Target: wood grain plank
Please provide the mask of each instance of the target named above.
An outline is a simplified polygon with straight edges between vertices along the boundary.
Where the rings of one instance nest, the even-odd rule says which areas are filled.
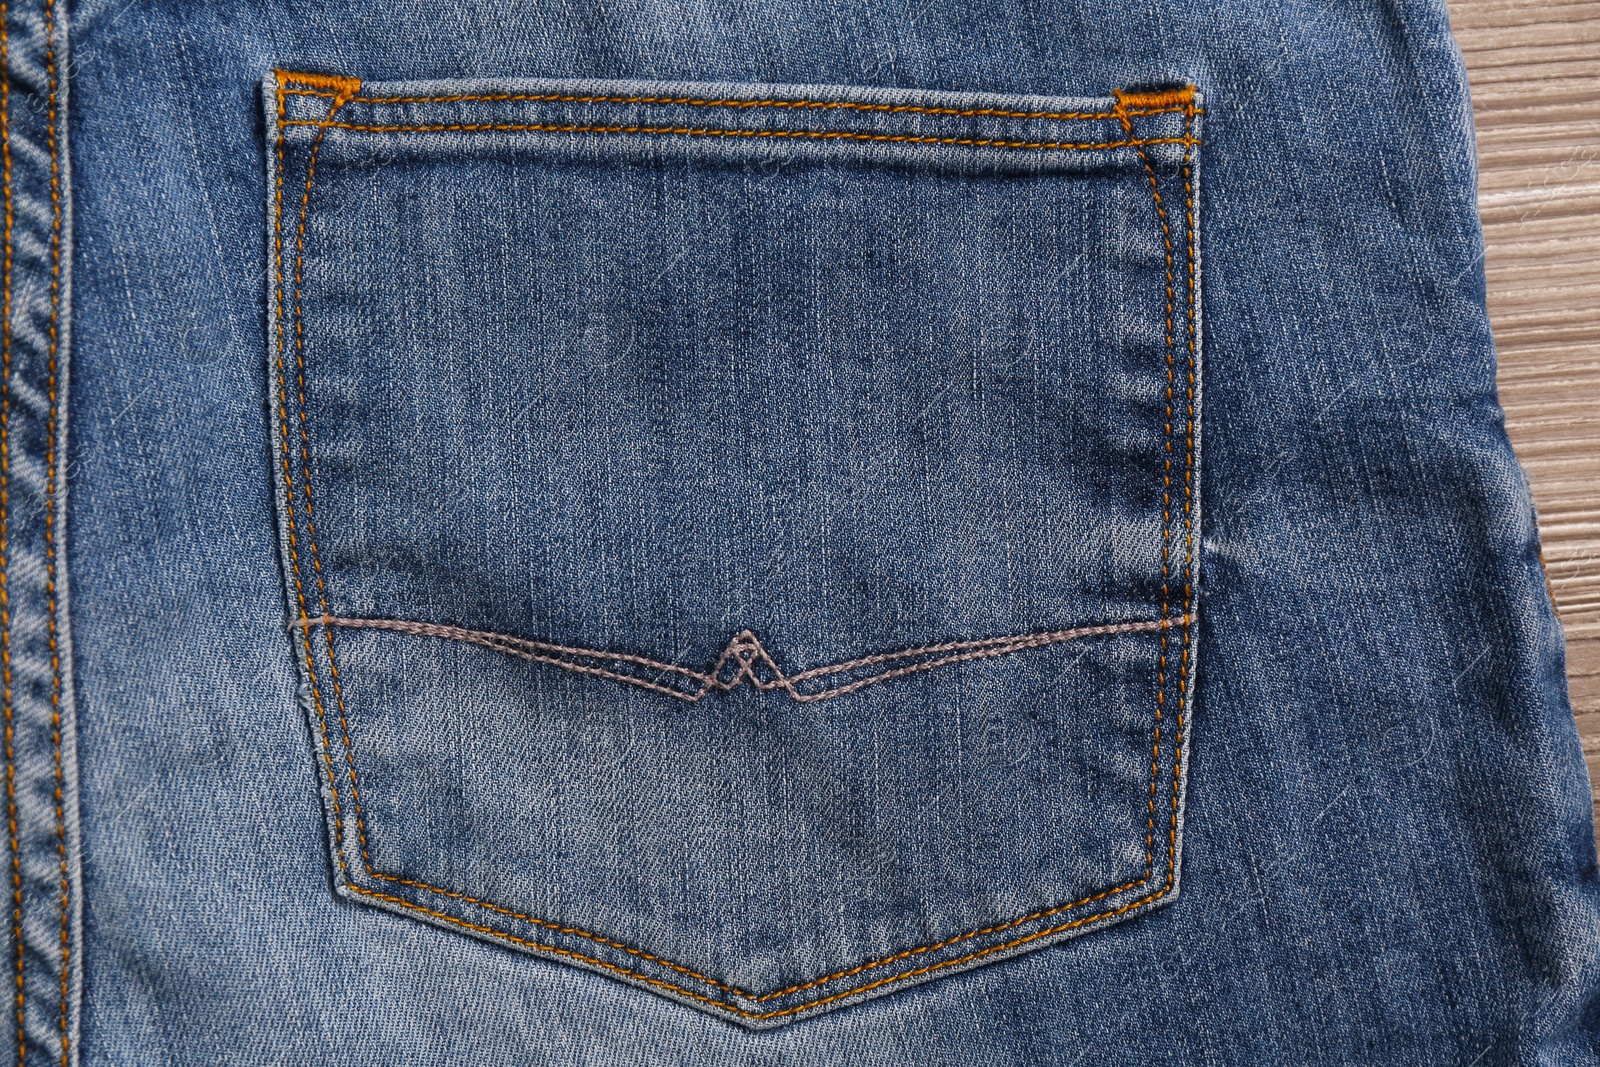
[[[1600,783],[1600,3],[1595,0],[1452,0],[1449,8],[1472,88],[1480,167],[1479,203],[1484,225],[1489,310],[1498,349],[1500,394],[1510,434],[1534,491],[1548,573],[1567,635],[1569,691],[1592,781]]]

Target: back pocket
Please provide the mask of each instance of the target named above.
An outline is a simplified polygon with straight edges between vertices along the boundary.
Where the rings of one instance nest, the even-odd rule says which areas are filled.
[[[326,809],[336,889],[350,899],[619,979],[750,1027],[773,1026],[1048,945],[1145,912],[1176,895],[1196,616],[1200,338],[1196,202],[1199,110],[1191,88],[1084,100],[808,86],[537,82],[379,84],[281,71],[266,81],[270,425],[290,626]]]

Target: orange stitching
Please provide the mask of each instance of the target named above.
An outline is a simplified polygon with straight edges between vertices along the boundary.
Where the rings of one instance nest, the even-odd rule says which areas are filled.
[[[1043,910],[989,927],[972,931],[932,944],[905,950],[894,955],[866,963],[807,982],[753,998],[756,1002],[763,1002],[825,984],[888,964],[951,946],[960,942],[1005,931],[1030,922],[1060,914],[1144,884],[1149,880],[1147,874],[1139,879],[1100,892],[1071,903]]]
[[[564,926],[458,892],[443,889],[425,882],[405,878],[373,870],[369,866],[368,873],[373,877],[401,885],[419,888],[468,903],[560,933],[579,936],[649,961],[698,980],[737,996],[756,999],[753,994],[699,973],[685,966],[655,955],[644,950],[577,928]]]
[[[667,982],[568,950],[543,945],[507,934],[490,927],[483,927],[444,913],[438,912],[404,899],[368,890],[347,882],[347,888],[356,893],[381,899],[397,904],[405,908],[433,916],[444,921],[483,933],[487,935],[557,955],[585,961],[620,974],[636,978],[646,983],[675,991],[698,1001],[725,1008],[744,1017],[756,1019],[766,1019],[790,1015],[845,998],[860,993],[976,959],[1073,928],[1128,912],[1160,898],[1169,893],[1174,883],[1174,857],[1169,847],[1168,866],[1168,877],[1166,885],[1158,891],[1109,911],[1063,924],[1022,937],[1000,945],[991,946],[964,956],[886,978],[849,990],[790,1008],[766,1013],[754,1013],[746,1011],[736,1005],[718,1001]],[[339,827],[340,821],[337,783],[328,754],[329,742],[327,735],[327,724],[315,683],[314,661],[311,656],[308,629],[311,624],[305,609],[303,588],[300,583],[298,557],[293,550],[294,536],[292,527],[293,513],[291,501],[289,505],[291,556],[295,564],[296,586],[300,598],[301,614],[300,626],[307,657],[308,670],[312,677],[312,688],[318,711],[324,751],[324,761],[327,767],[334,796],[335,830],[336,842],[343,839]],[[284,95],[283,80],[280,74],[278,101],[278,115],[281,122],[277,146],[280,160],[277,195],[277,262],[279,314],[279,359],[280,413],[286,412],[286,405],[283,358],[284,341],[281,310],[283,301],[283,279],[281,245],[281,204],[283,136],[281,125],[308,125],[312,123],[300,121],[290,123],[283,120],[284,110]],[[559,927],[542,920],[533,919],[473,898],[419,882],[412,882],[374,871],[368,861],[366,865],[369,875],[408,885],[431,890],[454,898],[472,902],[503,913],[519,917],[554,930],[574,933],[597,942],[618,947],[630,952],[634,950],[583,931]],[[856,973],[922,952],[935,950],[948,944],[971,937],[982,936],[985,931],[975,931],[942,944],[915,949],[835,975],[816,980],[805,985],[751,999],[769,999],[813,985],[825,983],[850,974]],[[992,933],[1018,923],[1023,923],[1062,910],[1067,910],[1144,883],[1148,879],[1153,859],[1153,841],[1147,834],[1147,860],[1145,877],[1118,889],[1113,889],[1070,905],[1013,921],[988,931]],[[1169,336],[1171,327],[1170,320],[1172,299],[1170,269],[1170,234],[1166,226],[1165,214],[1161,204],[1159,188],[1154,181],[1152,170],[1152,189],[1168,246],[1169,268]],[[636,955],[663,964],[690,976],[701,978],[714,986],[729,989],[716,981],[697,975],[692,971],[638,950]],[[1171,143],[1198,144],[1198,141],[1189,136],[1188,123],[1186,122],[1185,136],[1181,139],[1148,140],[1140,143]],[[281,432],[285,439],[285,452],[284,469],[286,480],[288,480],[287,457],[287,415],[283,414]],[[314,167],[308,167],[308,177],[302,213],[305,209],[304,205],[309,203]],[[337,108],[337,104],[324,121],[324,131],[327,126],[339,125],[330,121]],[[1152,763],[1152,811],[1153,805],[1154,778],[1158,773],[1158,763]],[[355,815],[358,823],[358,829],[362,829],[362,816],[357,802]],[[1181,762],[1175,762],[1175,783],[1181,776]],[[344,738],[348,759],[350,759],[350,740],[347,732]],[[339,866],[349,873],[340,847]],[[313,144],[313,156],[322,139],[322,131]],[[1141,148],[1139,155],[1149,170],[1150,165]],[[1160,697],[1163,693],[1158,693],[1157,721],[1160,719]],[[1122,146],[1122,144],[1091,146],[1102,148]],[[331,627],[327,631],[331,651],[332,642]],[[290,490],[287,496],[292,500],[292,481],[289,481]],[[1190,616],[1186,615],[1182,618],[1186,625]],[[1157,726],[1157,738],[1159,742],[1159,726]],[[1165,641],[1165,632],[1163,628],[1163,644]],[[309,479],[309,467],[305,472]],[[304,412],[302,395],[302,418]],[[1174,806],[1174,820],[1177,814]],[[353,761],[350,768],[353,774]],[[890,657],[895,654],[883,654]],[[297,324],[299,312],[297,307]],[[297,305],[299,296],[297,289]],[[1129,112],[1123,111],[1123,116]]]
[[[54,0],[44,0],[48,81],[47,134],[50,157],[50,192],[52,207],[50,310],[48,325],[48,358],[47,495],[45,516],[47,619],[48,644],[52,671],[51,715],[55,777],[54,802],[57,826],[61,899],[60,1063],[66,1067],[70,1057],[69,1011],[70,925],[70,887],[64,802],[64,776],[62,760],[62,701],[63,682],[58,641],[55,526],[57,472],[56,431],[59,424],[58,364],[62,216],[59,149],[57,131],[59,78],[54,51],[55,13]]]
[[[848,694],[866,686],[945,665],[998,656],[1092,636],[1155,631],[1170,624],[1159,620],[1083,627],[1059,631],[936,644],[903,651],[878,654],[786,676],[752,631],[744,630],[735,636],[709,671],[699,672],[677,665],[630,654],[559,645],[495,633],[436,624],[396,620],[323,616],[316,620],[302,620],[296,625],[376,629],[449,639],[483,646],[531,661],[639,686],[692,703],[702,700],[711,690],[732,691],[748,679],[759,691],[782,689],[798,702],[818,701]],[[635,677],[558,658],[568,656],[634,663],[644,667],[674,672],[700,684],[695,692],[685,692]],[[921,654],[939,657],[907,667],[890,670],[831,689],[810,693],[799,692],[796,683]],[[721,676],[730,658],[738,664],[738,671],[730,681]],[[774,676],[765,680],[756,675],[754,668],[758,662]]]
[[[602,653],[447,626],[391,620],[348,619],[325,616],[318,620],[300,620],[301,627],[320,624],[329,628],[339,626],[383,629],[417,635],[441,637],[470,642],[540,662],[628,682],[691,701],[699,700],[714,686],[727,691],[738,686],[747,675],[761,689],[786,688],[796,700],[818,700],[848,692],[871,683],[954,662],[997,655],[1082,637],[1110,634],[1148,632],[1163,624],[1150,622],[1088,627],[1051,633],[948,643],[899,652],[879,654],[786,678],[749,631],[744,631],[731,642],[711,671],[702,674],[677,666],[626,654],[610,657]],[[1087,897],[994,926],[965,933],[939,943],[912,949],[793,987],[758,996],[639,949],[572,927],[565,927],[458,892],[374,870],[363,849],[367,873],[373,877],[438,893],[559,932],[581,936],[648,960],[739,996],[762,1002],[977,937],[996,933],[1034,920],[1067,911],[1142,884],[1149,878],[1149,857],[1144,878]],[[505,645],[528,645],[574,654],[621,659],[677,671],[703,682],[700,691],[692,696],[634,678],[536,655]],[[1002,645],[892,671],[820,694],[799,694],[790,682],[910,656],[971,648],[992,643]],[[779,681],[764,683],[750,672],[750,655],[739,656],[742,670],[730,683],[717,678],[722,667],[748,637]],[[361,817],[357,798],[358,833]],[[351,758],[347,734],[347,760]]]
[[[845,109],[874,112],[927,114],[960,117],[992,117],[1070,121],[1116,118],[1115,111],[1082,112],[1020,111],[991,108],[960,109],[909,105],[871,104],[856,102],[769,99],[743,100],[734,98],[708,99],[677,97],[550,94],[463,94],[428,96],[352,97],[351,103],[374,105],[469,102],[553,102],[564,103],[718,107],[742,108]],[[1194,111],[1177,104],[1167,106],[1138,107],[1126,109],[1127,114],[1137,116]],[[286,89],[287,94],[331,98],[337,93],[315,89]]]
[[[1193,85],[1178,89],[1155,91],[1131,91],[1117,90],[1114,95],[1117,100],[1119,109],[1124,111],[1130,108],[1158,108],[1166,110],[1183,110],[1187,115],[1194,106],[1195,90]]]
[[[288,411],[285,362],[286,338],[284,324],[285,283],[283,266],[282,223],[284,156],[284,136],[280,127],[277,140],[277,163],[275,190],[275,256],[277,319],[277,368],[280,408],[281,465],[286,487],[288,546],[299,609],[303,620],[308,615],[295,533],[294,486],[289,464]],[[333,769],[326,727],[326,713],[318,684],[314,658],[308,631],[302,631],[302,646],[314,703],[321,727],[324,761],[328,770],[332,799],[336,861],[348,879],[349,871],[344,852],[341,807],[337,776]],[[283,83],[294,76],[278,72],[277,112],[281,123],[284,113]]]
[[[9,485],[10,457],[9,438],[10,386],[12,359],[11,332],[14,211],[12,193],[12,162],[9,121],[9,63],[8,4],[0,0],[0,154],[3,158],[4,194],[4,230],[3,327],[3,355],[0,359],[0,469],[0,671],[3,675],[3,702],[5,758],[5,780],[12,875],[12,929],[15,947],[17,1063],[22,1064],[25,1058],[25,955],[22,934],[23,898],[15,785],[14,720],[10,644],[9,563]]]
[[[367,874],[375,878],[426,890],[469,903],[561,933],[580,936],[653,962],[738,996],[761,1002],[816,986],[979,936],[985,936],[1035,920],[1064,912],[1138,886],[1148,881],[1151,857],[1147,854],[1146,875],[1141,879],[1088,896],[1072,903],[1049,908],[999,925],[968,932],[938,943],[912,949],[799,985],[763,995],[757,995],[701,974],[689,968],[650,953],[578,928],[563,926],[462,893],[442,888],[423,881],[408,879],[374,870],[365,854]],[[483,635],[475,631],[463,631],[458,628],[383,620],[340,619],[325,616],[315,621],[303,619],[298,623],[302,628],[320,624],[328,626],[343,625],[389,629],[430,636],[455,637],[457,633],[495,638],[502,635]],[[964,647],[978,642],[953,642],[904,652],[865,657],[844,667],[933,650]],[[1154,629],[1150,623],[1087,628],[1081,630],[1101,633],[1138,632]],[[619,657],[653,665],[658,662],[635,656]],[[693,674],[684,668],[661,664],[687,674]],[[586,673],[604,673],[596,670],[579,668]],[[1024,637],[1047,637],[1056,635],[1024,635]],[[362,817],[358,806],[357,811],[358,828]],[[499,647],[488,641],[484,641],[489,647]],[[1090,636],[1087,631],[1078,636]],[[726,651],[719,666],[727,657]]]
[[[1039,150],[1102,150],[1141,145],[1186,144],[1187,138],[1147,138],[1105,143],[1032,142],[989,139],[875,134],[847,131],[740,130],[680,127],[626,126],[598,126],[563,124],[474,124],[387,126],[332,122],[326,124],[312,120],[285,120],[283,126],[313,126],[376,133],[479,132],[532,132],[630,134],[833,140],[853,140],[873,142],[939,144],[963,146]]]
[[[348,884],[346,888],[356,893],[393,903],[414,911],[472,930],[540,951],[586,962],[619,974],[685,995],[701,1002],[720,1007],[742,1014],[747,1014],[736,1005],[718,1000],[683,988],[674,984],[570,950],[544,944],[510,934],[437,911],[396,896]]]
[[[851,995],[856,992],[879,987],[885,984],[902,980],[938,969],[983,956],[999,950],[1030,941],[1063,930],[1090,922],[1100,918],[1121,913],[1160,897],[1170,890],[1172,882],[1172,858],[1169,851],[1169,876],[1167,886],[1155,894],[1100,916],[1093,916],[1046,931],[1042,931],[1000,946],[995,946],[961,958],[945,962],[915,971],[907,972],[901,975],[881,980],[858,989],[849,991],[793,1008],[782,1011],[763,1014],[757,1014],[746,1012],[734,1005],[722,1005],[746,1017],[761,1018],[767,1018],[790,1014]],[[584,959],[616,972],[635,976],[649,983],[677,990],[696,999],[715,1004],[720,1003],[710,999],[673,985],[632,972],[622,968],[583,956],[579,954],[549,946],[539,946],[535,943],[525,941],[487,927],[480,927],[441,913],[435,912],[399,898],[390,897],[382,894],[378,894],[368,890],[364,890],[352,885],[352,889],[365,894],[392,901],[406,907],[427,913],[454,923],[476,929],[489,934],[558,954],[580,959]],[[896,957],[892,957],[878,963],[868,964],[848,972],[843,972],[839,975],[817,980],[813,983],[808,983],[808,985],[820,984],[849,973],[858,973],[862,970],[869,969],[887,962],[891,962],[896,958],[905,958],[910,955],[925,951],[932,951],[944,945],[931,946],[915,950],[911,950]],[[369,863],[367,873],[405,884],[414,885],[460,899],[473,900],[463,894],[458,894],[427,885],[426,883],[412,882],[381,874],[372,870]],[[1149,862],[1151,858],[1147,853],[1147,873],[1145,878],[1118,889],[1109,890],[1102,894],[1088,898],[1075,904],[1063,906],[1062,910],[1066,910],[1094,900],[1101,899],[1106,895],[1110,895],[1139,884],[1148,879]],[[609,942],[595,936],[582,931],[573,930],[573,932],[603,943],[616,945],[616,942]],[[979,931],[953,939],[957,941],[974,936],[982,936],[983,931]],[[797,990],[792,989],[767,995],[760,999],[768,999],[781,995],[785,992],[792,992]],[[659,962],[666,963],[641,951],[637,954],[644,958],[654,959]],[[1002,929],[1015,923],[1027,922],[1030,918],[1016,919],[1012,924],[1008,924],[997,929]],[[554,929],[562,929],[551,924],[544,923],[540,920],[530,920]],[[502,909],[494,905],[485,905],[494,909],[511,914],[507,909]],[[349,739],[347,734],[345,740],[347,748],[347,758],[349,754]],[[681,972],[692,975],[695,974],[684,967]],[[306,195],[308,200],[310,189],[309,176]],[[358,824],[362,821],[358,807],[357,816]],[[302,626],[307,625],[304,616],[304,612],[302,612]],[[1156,191],[1158,210],[1160,206],[1158,190]],[[1157,772],[1157,767],[1153,764],[1152,772],[1154,776]],[[712,985],[721,986],[721,983],[708,980]],[[331,647],[331,628],[328,632]],[[323,730],[325,736],[326,726],[324,719]],[[680,969],[675,965],[667,964],[675,969]],[[630,952],[625,946],[619,946]],[[1152,793],[1154,788],[1154,779],[1152,785]],[[1149,842],[1147,837],[1147,849],[1149,846]],[[318,144],[321,138],[319,133]],[[326,736],[324,742],[326,747]],[[475,903],[485,903],[475,901]],[[1040,914],[1050,914],[1050,912]]]
[[[1167,379],[1165,422],[1166,437],[1163,476],[1163,525],[1161,558],[1162,586],[1161,620],[1165,625],[1170,609],[1171,484],[1172,448],[1172,411],[1174,376],[1174,344],[1173,309],[1174,305],[1173,252],[1170,229],[1154,168],[1143,148],[1135,149],[1147,173],[1162,230],[1166,263],[1166,359]],[[1156,717],[1152,756],[1152,778],[1148,800],[1147,831],[1147,856],[1152,864],[1156,792],[1156,780],[1159,772],[1161,731],[1165,701],[1168,635],[1164,624],[1160,636]],[[1123,108],[1128,96],[1118,89],[1116,93],[1118,119],[1131,136],[1132,126]],[[1175,862],[1172,845],[1175,841],[1175,824],[1169,822],[1168,879],[1169,886],[1174,876]],[[1186,144],[1190,140],[1186,125],[1184,140]]]
[[[678,106],[828,110],[849,110],[885,113],[904,113],[962,117],[992,117],[1067,121],[1113,118],[1110,112],[1075,112],[1021,111],[991,108],[962,109],[909,105],[871,104],[859,102],[767,99],[759,100],[684,98],[680,97],[553,94],[472,94],[426,97],[358,97],[352,102],[375,105],[391,105],[421,103],[484,102],[557,102],[562,103]]]
[[[280,96],[290,93],[299,93],[304,91],[283,88],[287,85],[301,85],[314,87],[328,92],[316,92],[315,95],[350,98],[359,91],[360,79],[346,76],[275,70],[275,75],[278,84]]]
[[[769,1012],[751,1012],[737,1005],[688,990],[674,984],[570,950],[543,944],[471,922],[394,896],[352,885],[346,885],[352,892],[386,901],[458,926],[529,948],[585,962],[624,976],[679,993],[700,1002],[727,1010],[744,1018],[763,1020],[788,1016],[894,983],[964,963],[1062,932],[1134,910],[1166,895],[1172,889],[1169,884],[1155,892],[1111,910],[1039,931],[956,958],[923,967],[799,1005]]]
[[[326,593],[316,536],[306,415],[304,343],[302,295],[305,234],[310,195],[314,182],[316,160],[328,126],[339,110],[359,88],[359,83],[347,83],[336,97],[317,134],[309,153],[305,190],[299,214],[294,275],[294,311],[296,371],[301,459],[303,474],[301,486],[305,504],[305,519],[317,592],[323,615],[327,614]],[[360,817],[360,795],[349,739],[348,715],[344,700],[330,631],[327,636],[329,667],[341,729],[344,737],[347,768],[353,803],[358,814],[357,825],[359,843],[365,865],[372,870],[363,821]]]
[[[840,1000],[861,993],[965,963],[1101,920],[1129,912],[1161,898],[1171,891],[1170,883],[1160,890],[1114,909],[1061,924],[959,957],[905,972],[797,1006],[754,1016],[761,1019],[774,1018],[793,1014]]]
[[[1139,886],[1148,881],[1148,876],[1092,895],[1073,902],[1043,910],[993,926],[964,933],[940,942],[907,950],[794,986],[758,995],[700,974],[686,967],[644,951],[577,928],[562,926],[457,892],[442,889],[427,883],[369,870],[371,876],[402,885],[420,888],[469,903],[561,933],[580,936],[653,962],[733,994],[760,1003],[797,992],[977,937],[990,935],[1042,918],[1065,912]]]

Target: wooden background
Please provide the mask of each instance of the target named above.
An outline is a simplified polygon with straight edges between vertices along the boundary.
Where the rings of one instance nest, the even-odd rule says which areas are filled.
[[[1510,433],[1536,498],[1547,570],[1566,632],[1570,694],[1593,781],[1600,782],[1600,3],[1593,0],[1451,0],[1452,24],[1465,56],[1474,104],[1481,169],[1479,199],[1487,247],[1488,304],[1498,346],[1500,394]]]

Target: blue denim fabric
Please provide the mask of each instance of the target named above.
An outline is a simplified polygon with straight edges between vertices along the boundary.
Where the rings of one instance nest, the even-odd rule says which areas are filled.
[[[69,414],[68,380],[73,268],[72,170],[64,133],[69,94],[67,32],[60,5],[40,4],[5,15],[0,41],[0,177],[4,249],[0,283],[0,712],[3,716],[6,918],[2,943],[8,1008],[0,1025],[0,1050],[45,1049],[53,1056],[77,1026],[82,971],[79,791],[66,551]]]
[[[268,81],[270,354],[283,568],[308,722],[320,752],[338,883],[349,897],[617,977],[752,1026],[776,1026],[1098,929],[1176,895],[1185,713],[1192,689],[1199,375],[1195,193],[1200,108],[1192,92],[1093,100],[847,90],[826,87],[573,82],[361,85],[281,73]]]
[[[714,9],[652,3],[375,8],[321,0],[299,5],[7,6],[3,644],[17,1026],[0,1026],[0,1049],[24,1062],[266,1064],[1596,1063],[1600,910],[1590,806],[1529,499],[1495,403],[1464,81],[1440,4],[1130,6],[783,2]]]

